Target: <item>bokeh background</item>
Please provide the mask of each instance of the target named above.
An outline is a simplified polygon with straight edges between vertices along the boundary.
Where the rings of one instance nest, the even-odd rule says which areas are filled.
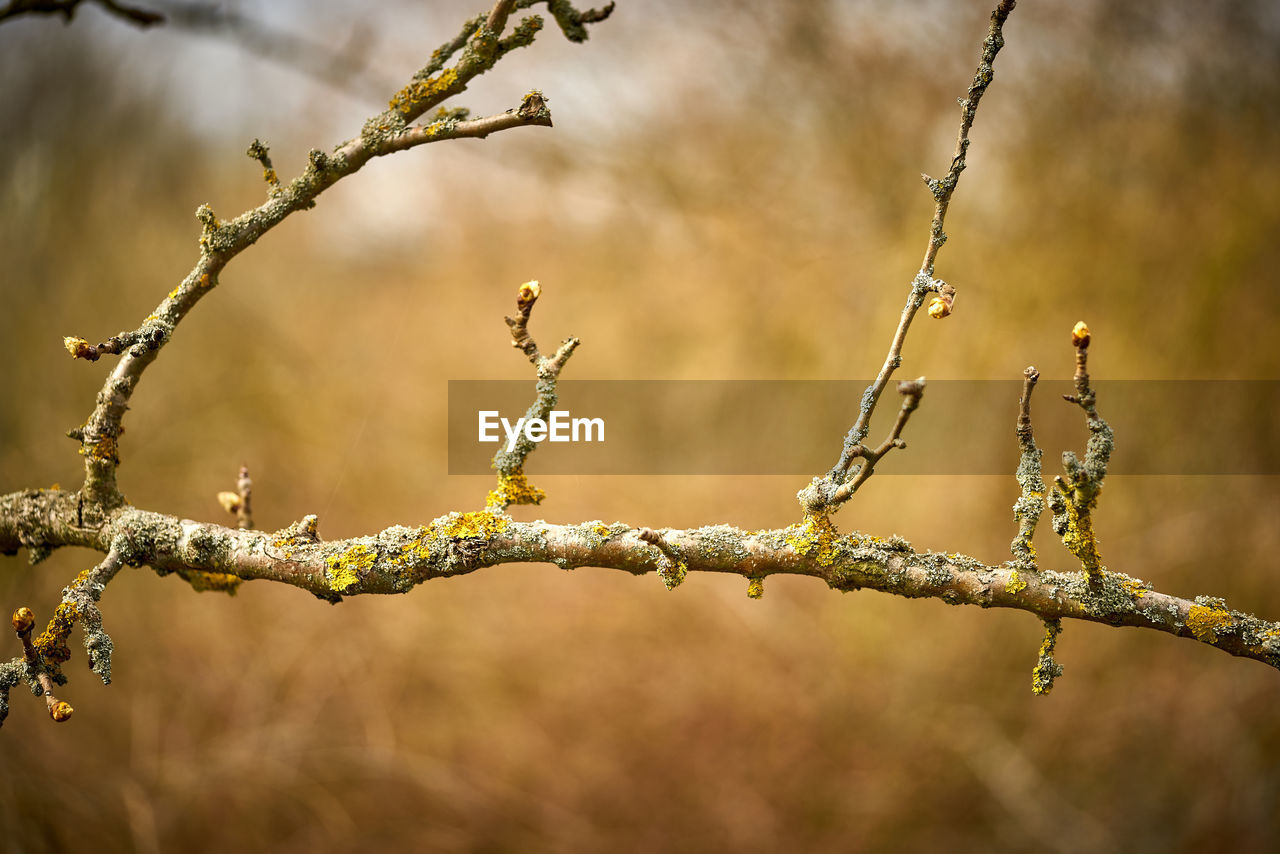
[[[1029,692],[1041,626],[1032,616],[830,591],[812,580],[775,578],[756,602],[736,577],[694,577],[677,590],[608,570],[505,565],[396,596],[326,605],[299,591],[254,582],[228,598],[138,569],[121,574],[102,601],[116,649],[115,683],[98,685],[76,646],[65,694],[78,711],[63,727],[19,689],[0,739],[0,837],[9,851],[315,850],[613,851],[1268,849],[1280,833],[1280,677],[1267,667],[1161,634],[1068,623],[1057,650],[1066,672],[1049,698]],[[250,465],[259,527],[273,530],[314,512],[326,539],[362,534],[480,504],[487,479],[446,476],[446,380],[526,377],[501,320],[520,281],[544,282],[533,331],[546,342],[574,333],[585,341],[565,373],[576,378],[845,379],[877,368],[925,243],[932,204],[917,174],[944,172],[990,6],[975,2],[622,2],[580,47],[550,29],[459,99],[479,115],[512,107],[531,86],[547,93],[557,126],[436,145],[370,165],[235,261],[147,375],[126,424],[121,485],[135,505],[196,519],[224,519],[214,497]],[[904,377],[1008,379],[1035,363],[1048,378],[1071,375],[1070,326],[1085,318],[1094,330],[1093,375],[1110,379],[1280,379],[1280,295],[1273,261],[1280,220],[1280,9],[1270,2],[1023,2],[1013,15],[949,220],[938,272],[961,292],[952,318],[918,323],[905,347]],[[71,25],[30,17],[0,25],[0,491],[79,482],[79,457],[62,432],[84,420],[107,366],[67,359],[62,335],[99,339],[138,323],[195,262],[199,203],[229,217],[262,200],[259,170],[242,152],[254,136],[269,142],[281,176],[297,174],[308,151],[347,139],[480,3],[293,2],[221,4],[260,22],[256,33],[176,24],[143,33],[87,7]],[[1177,594],[1218,594],[1245,611],[1280,617],[1277,477],[1110,478],[1097,519],[1105,563]],[[802,478],[539,477],[536,453],[528,469],[550,498],[517,518],[622,520],[635,525],[781,527],[795,521]],[[890,459],[837,523],[999,562],[1013,533],[1014,477],[894,477]],[[47,612],[92,554],[64,549],[38,567],[0,557],[0,605]],[[1047,566],[1072,565],[1045,525],[1037,542]],[[1042,399],[1038,419],[1079,419],[1077,410]],[[1164,449],[1173,460],[1216,452],[1194,445]]]

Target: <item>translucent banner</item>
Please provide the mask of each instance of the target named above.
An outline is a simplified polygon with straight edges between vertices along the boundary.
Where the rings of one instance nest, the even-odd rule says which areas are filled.
[[[533,381],[449,381],[448,465],[450,474],[486,474],[495,452],[524,436],[538,444],[529,468],[545,474],[602,475],[814,475],[830,469],[855,418],[867,381],[560,381],[557,410],[540,421],[522,420],[534,396]],[[1111,473],[1119,475],[1280,474],[1280,381],[1094,381],[1099,411],[1117,434]],[[1014,431],[1022,380],[998,381],[931,380],[903,435],[908,448],[891,452],[876,468],[879,475],[1012,475],[1019,456]],[[1061,399],[1075,390],[1070,380],[1041,380],[1033,395],[1032,418],[1038,445],[1045,451],[1045,473],[1055,473],[1063,450],[1083,452],[1088,434],[1082,409]],[[888,435],[900,406],[893,381],[880,400],[866,443],[877,445]]]

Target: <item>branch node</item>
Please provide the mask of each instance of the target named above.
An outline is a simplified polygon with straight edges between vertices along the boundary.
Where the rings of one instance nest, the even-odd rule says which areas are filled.
[[[660,578],[667,590],[673,590],[685,580],[688,570],[688,563],[675,552],[662,534],[650,528],[645,527],[638,530],[637,534],[640,539],[654,547],[658,554],[657,571]]]

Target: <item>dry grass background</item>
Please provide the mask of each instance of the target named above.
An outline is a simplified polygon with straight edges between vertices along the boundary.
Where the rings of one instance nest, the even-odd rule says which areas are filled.
[[[1058,650],[1067,672],[1048,699],[1028,690],[1041,627],[1031,616],[829,591],[805,579],[770,579],[763,602],[748,601],[739,579],[696,577],[670,595],[657,582],[602,570],[509,565],[422,587],[408,596],[325,605],[300,592],[252,583],[228,599],[138,570],[121,575],[102,602],[117,649],[115,684],[99,687],[76,651],[66,692],[78,715],[60,728],[19,692],[0,738],[0,836],[9,850],[362,850],[388,846],[467,851],[704,851],[984,849],[1266,850],[1280,832],[1280,678],[1264,667],[1161,635],[1068,624]],[[585,338],[568,371],[575,378],[855,378],[877,367],[928,229],[929,202],[916,173],[943,169],[988,9],[981,3],[623,3],[580,49],[549,32],[463,101],[481,111],[507,108],[532,84],[548,91],[558,127],[429,148],[369,167],[236,261],[145,379],[123,445],[122,487],[137,506],[218,520],[214,495],[250,464],[259,526],[274,529],[315,511],[325,537],[351,536],[477,504],[487,482],[445,475],[445,380],[525,376],[500,320],[520,280],[544,281],[535,332]],[[1053,378],[1071,373],[1066,331],[1083,316],[1094,329],[1097,378],[1280,378],[1280,301],[1272,261],[1280,214],[1277,14],[1264,3],[1183,3],[1024,3],[1015,13],[951,216],[938,273],[961,289],[956,316],[913,331],[903,371],[940,378],[1011,378],[1032,362]],[[282,175],[351,132],[376,106],[210,42],[163,30],[142,35],[88,12],[70,28],[32,20],[0,26],[0,343],[0,490],[77,481],[80,462],[62,433],[86,415],[104,369],[67,360],[60,336],[100,337],[135,325],[193,263],[199,202],[229,216],[261,198],[256,168],[240,154],[254,135],[269,140]],[[1098,520],[1105,563],[1181,595],[1220,594],[1242,609],[1280,616],[1276,477],[1161,477],[1109,480]],[[794,521],[801,478],[545,478],[550,500],[518,517],[775,528]],[[838,523],[995,561],[1007,552],[1016,484],[1009,478],[910,478],[885,475],[872,480]],[[280,21],[337,44],[364,17],[378,68],[402,75],[472,11],[468,4],[273,4]],[[66,549],[33,570],[20,558],[0,558],[0,604],[47,610],[91,555]],[[1067,553],[1041,535],[1046,563],[1067,567]],[[1038,418],[1078,418],[1042,400]]]

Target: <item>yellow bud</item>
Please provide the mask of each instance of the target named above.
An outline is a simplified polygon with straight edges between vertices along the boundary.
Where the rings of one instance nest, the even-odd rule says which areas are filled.
[[[537,280],[532,280],[521,285],[518,291],[517,300],[518,307],[523,308],[530,305],[538,299],[541,291],[540,284]]]
[[[1091,337],[1090,331],[1087,325],[1083,321],[1079,321],[1074,327],[1072,331],[1072,345],[1078,348],[1084,348],[1088,347]]]
[[[31,631],[34,626],[35,618],[33,613],[28,607],[20,607],[13,613],[12,620],[12,624],[15,630],[19,634],[24,634]]]
[[[72,706],[68,703],[64,701],[59,701],[52,706],[50,710],[50,715],[55,722],[64,722],[70,718],[74,711]]]
[[[931,301],[928,307],[928,312],[929,316],[935,319],[940,319],[947,316],[951,313],[951,306],[947,301],[940,297],[934,297]]]
[[[88,341],[83,338],[68,336],[64,338],[64,346],[71,355],[76,358],[86,358],[91,351]]]
[[[233,492],[224,491],[218,493],[217,499],[226,512],[234,514],[240,509],[241,499],[238,494]]]

